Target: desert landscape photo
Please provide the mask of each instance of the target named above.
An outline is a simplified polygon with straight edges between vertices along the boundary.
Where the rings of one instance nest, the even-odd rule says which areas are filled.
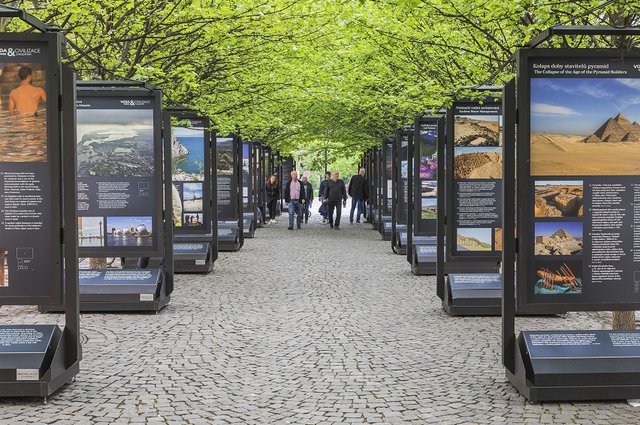
[[[583,251],[583,222],[553,221],[555,222],[535,222],[535,255],[580,255]]]
[[[454,119],[454,146],[493,146],[491,147],[501,146],[500,133],[500,121],[501,117],[497,115],[456,115]]]
[[[437,198],[423,198],[421,201],[421,219],[426,220],[437,220]]]
[[[492,228],[457,228],[457,247],[458,251],[492,251]]]
[[[612,78],[608,79],[534,78],[531,82],[531,174],[539,176],[604,175],[640,175],[640,82],[636,79]]]
[[[454,150],[454,179],[502,179],[502,147],[456,147]]]
[[[583,217],[583,181],[535,181],[535,218],[554,217]]]

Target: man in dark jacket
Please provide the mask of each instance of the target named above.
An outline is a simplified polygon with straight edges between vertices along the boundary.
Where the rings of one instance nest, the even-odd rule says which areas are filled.
[[[354,215],[354,211],[357,207],[356,223],[360,224],[360,219],[364,209],[364,204],[368,199],[368,185],[365,176],[366,170],[362,167],[357,174],[350,179],[348,194],[352,197],[352,202],[350,214],[350,223],[353,223]]]
[[[314,198],[312,184],[308,180],[307,176],[302,176],[302,188],[305,200],[303,208],[304,222],[308,224],[308,220],[310,213],[309,209],[311,205]]]
[[[331,178],[331,173],[327,171],[324,175],[324,180],[320,181],[319,187],[318,198],[322,204],[319,209],[319,213],[322,215],[323,219],[322,223],[324,224],[327,222],[328,214],[328,207],[326,199],[324,198],[326,190],[326,186]]]
[[[297,215],[297,228],[301,229],[302,214],[303,216],[302,209],[306,201],[301,181],[298,180],[297,170],[291,171],[291,180],[287,182],[284,191],[285,202],[288,202],[289,220],[289,230],[293,230],[294,218],[294,211]]]
[[[339,228],[342,210],[342,206],[346,206],[347,195],[345,185],[343,181],[339,179],[339,172],[334,172],[332,180],[328,181],[325,192],[325,197],[328,201],[329,210],[328,214],[329,218],[330,227],[334,229],[334,219],[333,214],[336,210],[335,225],[335,229],[339,230]]]

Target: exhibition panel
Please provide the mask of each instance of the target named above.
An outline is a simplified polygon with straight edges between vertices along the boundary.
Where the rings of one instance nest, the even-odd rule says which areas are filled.
[[[394,252],[406,256],[407,242],[408,189],[409,184],[408,175],[408,171],[409,163],[408,159],[410,140],[413,136],[413,128],[407,127],[396,130],[396,136],[393,144],[392,153],[392,218],[391,245]]]
[[[242,145],[237,135],[216,136],[216,162],[217,184],[216,188],[218,229],[217,233],[218,247],[219,251],[237,251],[242,247],[244,242],[242,209],[243,203],[243,192],[242,176],[243,172],[242,159]]]

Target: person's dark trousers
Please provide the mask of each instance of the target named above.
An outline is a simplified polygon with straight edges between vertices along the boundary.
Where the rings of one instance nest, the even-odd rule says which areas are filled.
[[[329,201],[328,203],[329,209],[328,213],[329,221],[331,227],[339,227],[340,223],[341,216],[342,210],[342,205],[341,201]],[[336,212],[335,221],[334,218],[334,210]]]
[[[307,224],[310,213],[310,203],[306,201],[303,207],[304,222]]]
[[[361,216],[364,209],[364,200],[355,198],[352,198],[352,203],[350,213],[350,223],[353,223],[354,216],[354,212],[355,211],[357,206],[357,216],[356,220],[359,224]]]
[[[292,200],[289,204],[289,228],[293,228],[294,224],[294,210],[297,215],[297,226],[300,226],[302,221],[302,209],[303,205],[301,204],[299,200]]]
[[[276,209],[277,199],[273,199],[275,200],[271,200],[268,205],[269,211],[269,215],[271,220],[275,219],[276,215]]]

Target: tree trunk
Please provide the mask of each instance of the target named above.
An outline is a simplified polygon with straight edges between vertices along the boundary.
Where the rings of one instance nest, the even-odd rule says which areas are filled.
[[[613,311],[613,329],[628,330],[635,330],[635,311]]]

